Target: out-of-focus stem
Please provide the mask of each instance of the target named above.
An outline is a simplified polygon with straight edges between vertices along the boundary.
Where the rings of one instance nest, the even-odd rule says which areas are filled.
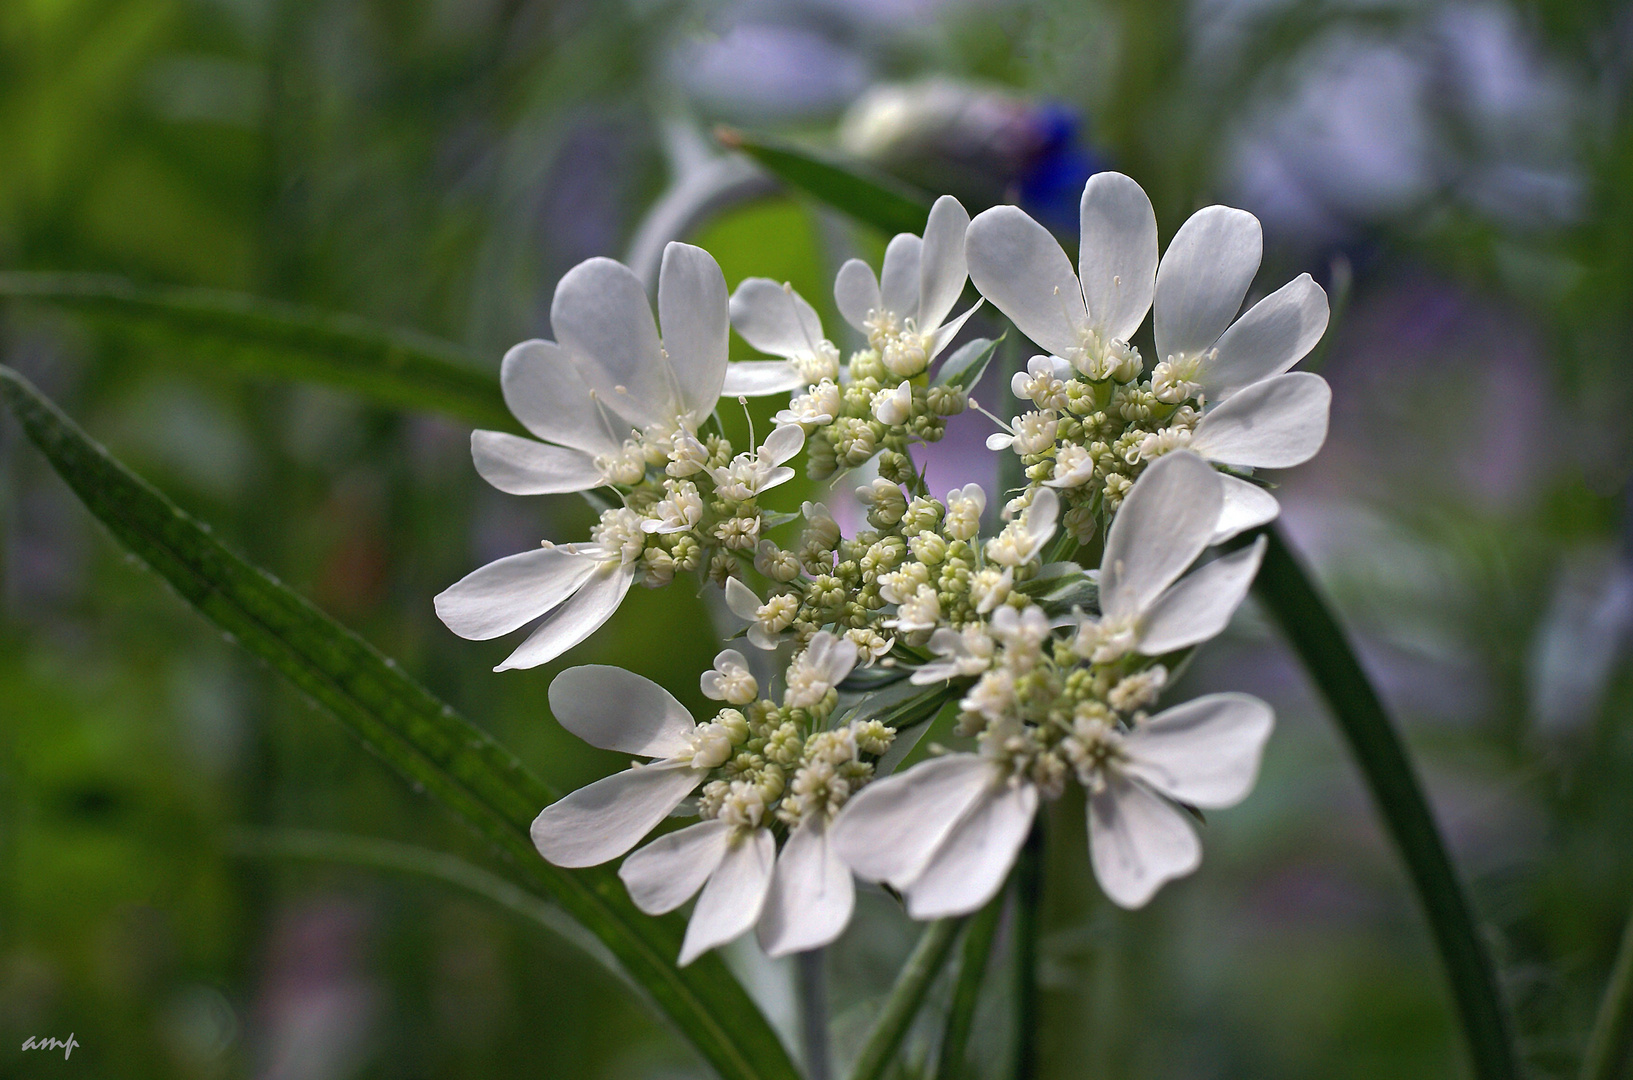
[[[950,953],[956,934],[966,918],[948,918],[929,923],[900,972],[894,987],[859,1056],[849,1080],[879,1080],[891,1063],[927,993]]]
[[[829,1043],[826,967],[826,950],[821,948],[796,954],[796,962],[802,1045],[807,1080],[830,1080],[831,1070]]]
[[[942,1038],[938,1059],[937,1080],[957,1080],[964,1072],[964,1059],[982,984],[999,921],[1007,898],[1001,893],[972,918],[964,940],[957,979]]]
[[[1633,1061],[1633,916],[1630,917],[1622,937],[1618,955],[1612,969],[1595,1023],[1590,1033],[1579,1080],[1616,1080],[1627,1075],[1629,1063]]]
[[[1013,925],[1014,951],[1014,969],[1015,1080],[1032,1080],[1037,1074],[1037,1034],[1038,1011],[1037,975],[1037,942],[1040,905],[1043,881],[1043,829],[1041,820],[1036,821],[1017,862],[1015,874],[1015,895]]]

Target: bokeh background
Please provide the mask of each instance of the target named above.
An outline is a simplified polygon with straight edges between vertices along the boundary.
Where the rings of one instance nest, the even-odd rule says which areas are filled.
[[[1264,220],[1268,251],[1256,295],[1307,269],[1335,296],[1335,327],[1313,361],[1336,389],[1332,435],[1321,457],[1283,480],[1284,521],[1344,614],[1413,747],[1488,937],[1532,1076],[1570,1075],[1633,895],[1633,548],[1627,490],[1633,469],[1633,11],[1608,0],[1298,3],[1287,0],[812,0],[692,5],[656,0],[15,0],[0,5],[0,269],[105,271],[142,282],[226,288],[362,316],[458,342],[491,372],[510,343],[546,333],[553,282],[591,254],[646,260],[668,229],[714,250],[731,282],[763,273],[824,304],[837,263],[883,241],[719,158],[715,123],[811,141],[978,206],[1011,199],[1069,233],[1084,177],[1114,166],[1152,193],[1165,239],[1195,207],[1222,200]],[[275,854],[265,840],[298,828],[450,851],[483,865],[482,847],[116,549],[8,420],[0,416],[0,1076],[343,1078],[694,1077],[704,1066],[613,977],[534,921],[426,876]],[[1050,823],[1041,1011],[1045,1076],[1115,1078],[1448,1077],[1465,1068],[1445,985],[1407,883],[1330,720],[1270,625],[1250,608],[1197,660],[1179,693],[1241,687],[1271,699],[1281,719],[1255,795],[1209,821],[1204,868],[1132,915],[1098,897],[1084,857],[1081,806],[1064,800]],[[461,642],[434,620],[431,595],[487,559],[584,531],[591,512],[573,497],[520,500],[486,489],[469,466],[466,428],[316,388],[245,378],[218,345],[17,302],[0,308],[0,351],[121,457],[241,550],[372,641],[565,788],[618,765],[559,731],[544,698],[552,673],[574,662],[623,663],[696,703],[712,613],[685,587],[635,594],[605,631],[548,669],[492,675],[508,644]],[[914,930],[878,895],[829,958],[838,1055],[847,1058]],[[791,1025],[792,975],[746,946],[731,955],[775,1022]],[[952,437],[930,473],[937,491],[982,475],[978,426]],[[981,1013],[976,1046],[1000,1077],[1007,1034],[1000,977]],[[73,1060],[14,1051],[24,1037],[75,1032]]]

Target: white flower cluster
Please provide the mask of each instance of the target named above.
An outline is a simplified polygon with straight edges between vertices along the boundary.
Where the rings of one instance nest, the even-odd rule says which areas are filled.
[[[1251,472],[1306,461],[1325,439],[1329,391],[1319,376],[1288,372],[1325,331],[1326,296],[1304,275],[1235,318],[1260,259],[1258,221],[1240,211],[1210,206],[1184,224],[1160,262],[1151,203],[1130,178],[1102,172],[1084,188],[1077,270],[1043,227],[1010,206],[970,217],[950,196],[936,202],[923,236],[895,236],[878,277],[860,260],[842,266],[834,289],[840,312],[868,343],[844,361],[811,305],[786,285],[750,278],[728,299],[715,263],[699,249],[670,245],[659,285],[659,338],[639,286],[619,264],[593,259],[564,277],[551,314],[560,342],[528,342],[506,357],[506,400],[543,443],[478,431],[472,442],[479,471],[503,490],[527,494],[601,487],[617,495],[586,544],[548,546],[483,567],[438,597],[438,613],[460,635],[487,639],[546,617],[503,667],[528,667],[551,659],[602,624],[637,576],[653,587],[690,572],[718,584],[750,647],[785,657],[769,693],[741,651],[725,649],[699,683],[721,710],[701,725],[662,687],[615,667],[569,668],[549,688],[556,719],[592,745],[648,759],[547,806],[532,829],[539,852],[558,866],[589,866],[627,855],[619,873],[643,911],[668,912],[696,897],[680,963],[751,930],[773,956],[823,946],[846,927],[857,877],[890,885],[916,919],[971,913],[997,894],[1042,804],[1076,781],[1087,793],[1091,862],[1108,897],[1133,908],[1200,863],[1200,845],[1186,810],[1231,807],[1249,793],[1274,719],[1267,705],[1243,694],[1215,694],[1156,711],[1173,663],[1224,628],[1254,580],[1264,543],[1218,547],[1279,509]],[[982,538],[989,494],[973,484],[934,498],[910,456],[967,406],[966,387],[932,369],[973,308],[948,320],[967,280],[1043,350],[1011,379],[1014,395],[1036,406],[989,439],[992,450],[1020,455],[1028,483],[1002,506],[1001,527]],[[879,477],[858,490],[867,525],[848,537],[821,503],[776,516],[759,504],[803,445],[814,480],[876,460]],[[774,430],[754,452],[738,453],[705,423],[720,393],[793,393]],[[923,723],[952,703],[965,747],[891,773],[907,747],[893,724]],[[772,359],[726,364],[727,324]],[[1129,342],[1154,307],[1155,365]],[[665,819],[682,811],[700,820],[631,850]],[[1083,551],[1101,552],[1097,571],[1077,564]]]

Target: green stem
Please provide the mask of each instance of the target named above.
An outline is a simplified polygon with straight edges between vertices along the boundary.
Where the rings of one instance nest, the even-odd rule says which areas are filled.
[[[831,1073],[826,970],[826,949],[819,948],[796,954],[798,997],[800,1008],[800,1033],[805,1062],[806,1080],[830,1080]]]
[[[1614,1080],[1627,1074],[1629,1064],[1633,1059],[1633,916],[1630,916],[1585,1052],[1579,1080]]]
[[[957,933],[966,918],[948,918],[929,923],[899,974],[893,990],[872,1030],[850,1075],[850,1080],[878,1080],[891,1063],[934,980],[947,959]]]
[[[1038,1010],[1037,963],[1038,922],[1043,880],[1043,833],[1041,819],[1035,823],[1018,859],[1014,878],[1015,900],[1013,921],[1015,978],[1014,1006],[1015,1056],[1014,1080],[1033,1080],[1038,1074],[1037,1033]]]
[[[1255,586],[1258,597],[1272,613],[1333,712],[1363,774],[1422,903],[1448,976],[1478,1080],[1516,1080],[1519,1073],[1495,974],[1468,903],[1406,749],[1337,620],[1278,530],[1268,529],[1269,544]]]
[[[972,918],[963,944],[957,979],[938,1054],[937,1080],[956,1080],[963,1074],[966,1051],[981,987],[1006,897],[1001,893]]]

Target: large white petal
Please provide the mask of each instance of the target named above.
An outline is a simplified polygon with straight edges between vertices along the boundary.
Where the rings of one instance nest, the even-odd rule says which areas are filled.
[[[660,344],[649,301],[641,282],[628,268],[609,258],[595,257],[576,265],[561,278],[552,301],[551,319],[558,343],[571,355],[588,387],[617,412],[640,426],[671,419],[677,404],[670,376],[660,357]]]
[[[728,579],[724,588],[724,596],[729,610],[739,618],[749,622],[755,621],[758,610],[762,605],[758,596],[738,578],[733,577]]]
[[[1174,799],[1210,810],[1236,805],[1251,791],[1257,776],[1263,748],[1273,728],[1273,711],[1265,702],[1244,693],[1222,693],[1203,696],[1160,713],[1137,727],[1122,744],[1128,757],[1123,769],[1130,775]]]
[[[853,258],[845,262],[837,273],[835,283],[835,297],[838,309],[847,323],[857,330],[866,332],[865,324],[870,312],[881,308],[882,302],[878,280],[870,266],[862,260]]]
[[[937,199],[929,215],[924,234],[920,258],[919,302],[916,318],[919,332],[926,333],[938,327],[962,294],[967,277],[964,241],[970,218],[961,203],[949,194]]]
[[[1246,530],[1274,520],[1279,514],[1279,504],[1273,495],[1259,486],[1226,474],[1219,474],[1224,500],[1210,545],[1217,545]]]
[[[808,385],[808,380],[795,365],[784,361],[770,360],[766,361],[739,361],[728,364],[721,394],[722,398],[751,397],[764,396],[803,388]]]
[[[495,671],[531,668],[550,661],[581,642],[607,621],[617,609],[631,585],[636,567],[632,565],[598,568],[574,593],[539,624],[528,637]]]
[[[761,828],[733,843],[703,889],[690,919],[678,962],[682,968],[708,950],[731,941],[752,927],[759,917],[771,881],[776,851],[775,839],[768,829]]]
[[[714,410],[727,369],[729,328],[728,297],[724,275],[713,257],[702,248],[671,241],[664,250],[658,290],[658,305],[663,347],[678,390],[681,404],[695,422]]]
[[[607,410],[589,405],[590,392],[572,359],[555,341],[531,340],[514,345],[504,356],[501,371],[501,386],[508,409],[534,434],[543,439],[595,455],[616,452],[630,433],[631,425]]]
[[[564,728],[595,747],[621,753],[656,758],[675,756],[685,749],[696,722],[685,708],[659,684],[617,666],[583,665],[563,671],[550,683],[548,698],[552,713]]]
[[[900,318],[915,318],[919,305],[920,268],[923,242],[920,237],[907,233],[895,235],[887,246],[880,275],[881,300],[885,310],[895,313]]]
[[[1117,620],[1138,617],[1202,552],[1214,532],[1224,497],[1215,471],[1194,454],[1177,451],[1157,459],[1141,474],[1113,520],[1101,565],[1100,598],[1102,613]]]
[[[1138,183],[1121,173],[1101,172],[1088,179],[1080,203],[1080,249],[1079,272],[1090,321],[1112,340],[1127,341],[1143,321],[1151,305],[1158,260],[1158,238],[1156,218],[1150,200]]]
[[[543,547],[499,559],[474,571],[436,596],[434,602],[438,617],[457,635],[472,640],[486,640],[505,635],[556,607],[582,585],[597,568],[595,559],[557,547]]]
[[[1005,205],[991,208],[976,216],[966,233],[966,254],[969,275],[982,295],[1013,321],[1020,331],[1047,352],[1065,356],[1081,344],[1079,329],[1088,323],[1080,285],[1064,250],[1044,227],[1016,207]]]
[[[854,889],[851,872],[834,850],[828,838],[826,825],[820,817],[809,818],[792,832],[777,859],[772,882],[757,928],[758,941],[769,956],[776,957],[826,946],[844,931],[854,908]]]
[[[741,282],[729,300],[731,324],[749,345],[762,352],[784,357],[813,352],[824,337],[819,316],[813,307],[788,285],[767,278],[751,277]]]
[[[477,430],[472,432],[471,444],[473,461],[479,475],[498,490],[518,496],[583,491],[602,484],[601,472],[590,455],[580,450],[547,444],[501,432]]]
[[[907,911],[912,918],[924,920],[969,914],[983,906],[999,891],[1030,829],[1038,804],[1037,790],[1030,784],[1018,784],[994,790],[956,824],[920,875],[906,889]]]
[[[1088,812],[1091,858],[1096,876],[1108,897],[1127,910],[1142,907],[1165,882],[1192,872],[1201,862],[1200,842],[1184,813],[1141,785],[1114,772],[1108,775],[1105,787],[1090,796]]]
[[[674,910],[691,898],[718,867],[726,854],[734,826],[722,821],[712,819],[666,834],[630,854],[620,867],[619,874],[636,906],[648,915],[659,915]]]
[[[1233,466],[1253,468],[1282,468],[1298,465],[1316,455],[1327,436],[1331,389],[1322,377],[1308,372],[1292,372],[1257,382],[1239,392],[1204,415],[1194,432],[1190,448],[1211,460]]]
[[[1183,577],[1158,597],[1142,621],[1137,649],[1146,655],[1157,656],[1210,639],[1223,630],[1245,597],[1262,559],[1266,541],[1261,536],[1254,544],[1210,563]]]
[[[1257,218],[1243,210],[1214,205],[1197,211],[1180,227],[1163,257],[1156,276],[1154,299],[1154,333],[1158,361],[1177,355],[1195,355],[1212,346],[1234,319],[1259,265],[1262,252],[1262,232]]]
[[[992,763],[974,754],[951,754],[920,763],[909,770],[869,784],[843,808],[829,830],[836,851],[858,876],[871,881],[885,881],[901,889],[915,880],[957,821],[991,787],[1002,782]]]
[[[682,763],[662,762],[621,771],[577,790],[546,807],[535,819],[530,830],[533,842],[543,857],[557,866],[572,867],[594,866],[624,854],[666,817],[705,777],[705,773]]]
[[[1329,318],[1329,306],[1325,292],[1306,272],[1255,304],[1222,335],[1216,344],[1217,354],[1202,370],[1201,380],[1209,401],[1220,402],[1250,384],[1285,372],[1310,352],[1325,332]]]
[[[803,430],[798,424],[787,424],[776,427],[766,438],[756,454],[759,462],[780,465],[796,455],[804,444],[805,435]]]

